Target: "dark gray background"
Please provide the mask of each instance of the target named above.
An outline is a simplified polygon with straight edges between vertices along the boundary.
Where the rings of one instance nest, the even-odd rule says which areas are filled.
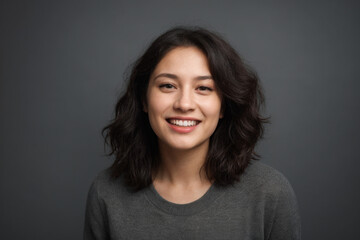
[[[267,101],[266,113],[272,117],[272,124],[267,126],[266,136],[258,148],[265,162],[281,171],[291,182],[298,198],[303,228],[303,239],[355,239],[360,235],[359,216],[360,114],[360,78],[360,4],[355,1],[195,1],[144,1],[137,3],[125,1],[1,1],[0,104],[0,239],[81,239],[87,190],[96,173],[110,164],[112,160],[104,156],[101,129],[112,118],[115,101],[123,86],[123,73],[127,66],[136,59],[154,38],[168,28],[180,24],[202,25],[221,33],[257,71],[262,81]]]

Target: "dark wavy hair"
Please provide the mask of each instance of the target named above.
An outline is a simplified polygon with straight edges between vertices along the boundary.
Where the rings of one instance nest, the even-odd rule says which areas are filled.
[[[243,61],[232,47],[216,33],[200,28],[177,27],[169,30],[157,38],[137,61],[133,65],[126,91],[119,99],[116,105],[114,119],[102,131],[105,141],[111,148],[109,155],[115,155],[115,160],[111,167],[112,175],[115,178],[123,176],[129,186],[137,190],[141,189],[151,184],[153,175],[158,169],[160,162],[158,155],[157,137],[150,126],[147,114],[143,110],[143,105],[146,101],[146,94],[150,76],[161,59],[171,50],[177,47],[194,46],[201,50],[207,57],[210,72],[222,97],[223,118],[219,120],[218,126],[210,138],[209,151],[203,167],[209,179],[218,185],[225,186],[238,181],[240,176],[248,165],[251,159],[258,159],[259,155],[255,153],[254,148],[258,140],[262,137],[264,129],[263,125],[268,119],[260,116],[260,109],[264,99],[257,75]]]

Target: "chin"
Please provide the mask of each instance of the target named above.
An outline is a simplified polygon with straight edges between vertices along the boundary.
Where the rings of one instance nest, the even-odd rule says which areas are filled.
[[[173,149],[178,150],[186,151],[187,150],[191,150],[197,147],[193,145],[188,145],[190,146],[172,146]]]
[[[177,141],[176,142],[166,143],[166,145],[170,148],[174,149],[175,150],[180,150],[184,151],[188,150],[192,150],[202,146],[206,143],[204,142],[200,142],[202,143],[197,142],[183,141],[185,142]]]

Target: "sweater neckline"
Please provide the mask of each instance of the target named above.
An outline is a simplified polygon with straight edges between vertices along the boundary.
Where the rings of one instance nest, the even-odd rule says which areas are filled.
[[[168,201],[161,196],[156,190],[152,183],[145,191],[145,195],[148,200],[154,205],[158,208],[167,213],[173,215],[179,215],[181,216],[192,215],[202,211],[211,206],[214,201],[224,193],[220,188],[213,183],[204,195],[198,199],[192,202],[184,204],[178,204]]]

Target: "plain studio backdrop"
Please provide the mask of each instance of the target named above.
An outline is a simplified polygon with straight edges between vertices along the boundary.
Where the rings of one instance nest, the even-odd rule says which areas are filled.
[[[0,10],[0,185],[0,227],[1,239],[82,239],[86,195],[91,182],[98,172],[111,164],[112,159],[105,156],[101,130],[113,116],[114,103],[124,87],[123,73],[157,35],[176,25],[200,25],[222,34],[257,72],[261,79],[266,98],[266,115],[271,116],[272,124],[266,126],[266,135],[257,147],[263,161],[281,171],[290,181],[297,195],[302,219],[303,239],[356,239],[360,234],[359,222],[360,206],[360,156],[359,151],[360,125],[360,5],[357,1],[151,1],[1,1]]]

